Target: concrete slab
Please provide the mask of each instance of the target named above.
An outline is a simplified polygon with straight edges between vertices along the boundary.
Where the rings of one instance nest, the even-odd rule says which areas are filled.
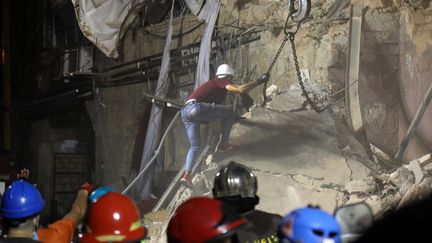
[[[349,180],[350,171],[338,146],[334,121],[329,113],[325,113],[318,114],[313,111],[308,111],[296,113],[275,112],[267,109],[258,108],[252,112],[252,117],[234,126],[231,136],[231,142],[240,146],[236,151],[223,154],[219,153],[215,155],[214,160],[224,163],[233,160],[247,165],[262,171],[269,171],[276,172],[282,175],[287,174],[303,174],[307,176],[319,179],[323,178],[323,182],[330,183],[342,184]],[[339,172],[335,175],[335,171]]]
[[[284,214],[295,208],[312,204],[318,205],[330,212],[337,206],[342,205],[343,191],[344,185],[352,180],[354,174],[356,178],[364,178],[370,170],[363,166],[359,160],[346,159],[346,151],[342,152],[340,141],[340,136],[344,136],[344,142],[353,140],[352,134],[347,132],[340,133],[335,124],[337,120],[334,114],[329,111],[318,113],[308,110],[293,112],[281,111],[284,105],[276,102],[289,100],[294,101],[291,105],[287,103],[288,110],[292,110],[301,106],[301,97],[295,89],[272,101],[271,107],[278,107],[278,111],[262,108],[257,108],[252,111],[248,119],[235,124],[231,133],[230,142],[239,146],[236,150],[225,153],[216,153],[213,158],[213,162],[223,165],[232,160],[247,165],[257,174],[259,187],[258,194],[261,198],[261,202],[258,208],[275,213]],[[351,151],[357,146],[350,146],[350,152],[361,155],[362,151]]]

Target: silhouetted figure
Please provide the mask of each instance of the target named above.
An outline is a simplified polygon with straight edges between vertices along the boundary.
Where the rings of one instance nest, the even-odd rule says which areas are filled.
[[[255,209],[255,207],[259,202],[259,198],[256,194],[258,189],[257,178],[249,168],[243,165],[231,161],[229,164],[221,168],[214,178],[214,182],[213,193],[214,197],[233,207],[246,218],[249,223],[249,226],[239,230],[239,238],[240,242],[269,242],[267,243],[277,242],[276,231],[282,217],[279,215],[269,213]]]
[[[219,200],[203,197],[197,197],[189,199],[180,205],[171,219],[168,226],[167,231],[168,243],[220,243],[238,243],[237,231],[248,222],[230,207]]]

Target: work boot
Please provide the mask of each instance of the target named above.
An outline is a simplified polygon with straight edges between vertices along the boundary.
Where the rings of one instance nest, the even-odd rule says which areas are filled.
[[[180,180],[181,183],[185,186],[189,188],[193,188],[193,186],[191,176],[189,171],[187,170],[185,170]]]

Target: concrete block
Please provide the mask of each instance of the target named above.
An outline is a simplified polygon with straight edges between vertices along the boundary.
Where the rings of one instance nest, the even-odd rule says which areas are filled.
[[[201,174],[197,174],[192,180],[193,186],[193,195],[198,196],[208,192],[209,190],[206,185],[205,179]]]
[[[423,172],[418,161],[416,160],[414,160],[404,167],[406,168],[412,172],[413,172],[415,181],[414,182],[417,186],[420,183],[424,176]]]
[[[266,89],[266,96],[271,97],[269,96],[274,96],[278,91],[278,86],[272,84],[271,86]]]
[[[346,182],[345,189],[346,191],[351,194],[355,193],[366,194],[372,193],[376,188],[376,184],[374,181],[373,177],[371,177],[369,176],[364,179],[360,180],[356,180],[350,181],[347,183]]]
[[[401,167],[391,174],[390,175],[390,182],[392,183],[399,188],[401,188],[404,183],[408,181],[409,181],[410,176],[411,176],[413,180],[411,183],[414,183],[414,177],[412,176],[412,172],[408,170],[408,169],[404,167]]]
[[[412,174],[408,176],[407,180],[403,182],[399,188],[399,194],[401,195],[405,195],[410,188],[414,185],[414,175]]]

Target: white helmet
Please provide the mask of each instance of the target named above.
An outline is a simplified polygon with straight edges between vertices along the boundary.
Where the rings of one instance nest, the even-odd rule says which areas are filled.
[[[220,78],[226,77],[228,75],[234,76],[234,72],[233,68],[226,64],[223,64],[219,66],[216,73],[216,76]]]

